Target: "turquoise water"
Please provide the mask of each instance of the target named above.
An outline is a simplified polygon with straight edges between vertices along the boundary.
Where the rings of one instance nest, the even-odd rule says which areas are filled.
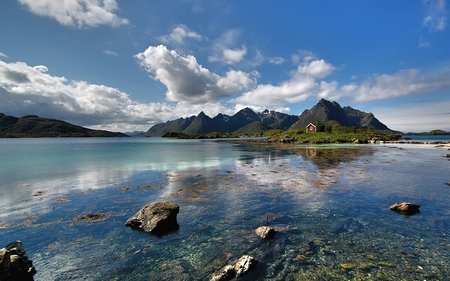
[[[450,161],[444,157],[448,152],[447,148],[419,145],[358,145],[292,146],[278,147],[214,141],[118,138],[68,139],[0,139],[0,246],[16,240],[22,241],[38,272],[34,280],[207,280],[224,265],[235,262],[241,255],[250,254],[260,261],[256,270],[242,280],[448,280],[450,276],[450,220],[450,187],[444,183],[449,182]],[[173,201],[180,205],[179,230],[162,237],[132,230],[124,225],[125,221],[144,205],[159,201]],[[421,204],[421,212],[412,216],[404,216],[389,210],[390,205],[401,200]],[[269,224],[279,231],[272,241],[260,241],[253,232],[257,227]],[[91,222],[76,219],[86,213],[100,213],[108,215],[103,220]]]

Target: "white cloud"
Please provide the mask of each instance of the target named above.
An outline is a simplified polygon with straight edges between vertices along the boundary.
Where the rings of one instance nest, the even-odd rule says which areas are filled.
[[[423,25],[429,28],[432,32],[442,31],[446,29],[447,25],[447,15],[446,0],[425,0],[424,3],[427,8],[427,14],[423,20]]]
[[[153,75],[153,78],[159,81],[167,87],[166,98],[170,101],[183,102],[195,104],[218,101],[223,98],[230,97],[236,95],[241,88],[246,88],[255,83],[253,73],[248,74],[241,71],[235,71],[231,70],[223,77],[211,72],[199,64],[194,56],[182,56],[173,50],[169,50],[163,45],[149,47],[144,52],[140,53],[135,56],[141,66]]]
[[[46,66],[40,65],[36,65],[38,66],[35,66],[32,68],[42,73],[48,72],[48,68]]]
[[[281,57],[265,57],[261,51],[260,50],[256,50],[255,55],[249,62],[250,66],[255,67],[261,65],[266,62],[270,63],[271,64],[280,65],[284,63],[285,61],[285,59]]]
[[[241,49],[235,48],[237,49],[224,49],[223,51],[223,55],[224,61],[228,64],[233,64],[238,63],[243,60],[244,56],[247,54],[247,50],[246,46],[242,46]]]
[[[202,41],[203,40],[203,36],[194,31],[190,30],[186,25],[178,25],[178,26],[174,28],[170,34],[162,36],[159,38],[162,43],[167,44],[173,44],[184,45],[185,41],[186,38],[194,39],[198,41]]]
[[[303,64],[299,66],[297,70],[297,74],[303,74],[316,78],[323,78],[331,74],[335,69],[336,68],[322,59],[320,60],[314,60],[308,63]]]
[[[3,57],[8,58],[8,56],[1,52],[0,53],[0,57]]]
[[[316,80],[318,78],[323,78],[334,72],[335,67],[323,60],[310,60],[309,56],[308,59],[303,61],[292,74],[291,78],[283,82],[276,86],[269,84],[258,85],[256,88],[244,93],[233,101],[237,103],[264,106],[282,106],[287,104],[298,103],[312,97],[320,96],[321,93],[326,93],[326,91],[330,91],[325,84],[320,85]],[[334,82],[332,87],[336,87]]]
[[[103,52],[104,54],[117,57],[118,55],[118,54],[110,50],[104,50]]]
[[[79,28],[94,27],[102,25],[110,25],[114,27],[130,23],[127,19],[118,17],[117,15],[112,12],[118,10],[118,6],[115,0],[66,0],[62,1],[48,0],[18,0],[21,4],[25,6],[33,13],[37,15],[50,18],[55,20],[61,24],[66,26],[70,26]]]
[[[212,117],[220,113],[231,115],[235,113],[233,109],[225,106],[216,100],[217,96],[201,103],[194,103],[189,100],[176,103],[142,103],[133,101],[128,94],[117,89],[103,85],[91,84],[85,81],[75,81],[49,74],[49,70],[45,65],[30,66],[23,62],[7,63],[0,60],[0,112],[18,117],[28,114],[34,114],[44,117],[59,119],[90,128],[120,131],[148,130],[152,125],[181,117],[196,115],[201,111]],[[257,72],[248,74],[241,71],[229,70],[224,78],[212,73],[193,62],[194,71],[199,71],[199,77],[192,75],[194,84],[205,79],[216,84],[214,85],[202,85],[212,92],[205,93],[206,96],[213,95],[216,89],[222,90],[227,94],[228,88],[234,91],[247,87],[253,87],[256,82],[252,76],[258,76]],[[176,53],[170,53],[175,56],[170,59],[182,60],[187,58],[177,57]],[[186,61],[195,62],[195,58],[190,58]],[[165,47],[160,47],[164,53]],[[183,88],[182,84],[177,86]]]
[[[285,59],[281,57],[269,57],[268,60],[271,63],[277,65],[283,64],[285,61]]]
[[[212,54],[207,58],[211,62],[221,62],[227,64],[235,64],[241,62],[244,58],[247,53],[247,48],[244,44],[239,48],[235,47],[237,41],[240,36],[241,31],[234,29],[228,31],[223,33],[221,37],[213,41]]]
[[[84,81],[74,81],[48,74],[48,67],[41,65],[32,67],[22,62],[8,63],[0,61],[0,112],[16,116],[21,116],[27,114],[34,114],[44,117],[56,118],[84,126],[93,126],[122,131],[134,129],[148,129],[152,124],[179,117],[174,115],[175,106],[164,103],[152,103],[146,104],[133,102],[128,95],[118,89],[102,85],[90,84]]]
[[[450,72],[448,71],[422,74],[418,69],[406,69],[391,75],[386,74],[380,75],[375,75],[369,78],[360,84],[353,83],[342,86],[338,91],[344,96],[349,96],[358,102],[363,102],[401,97],[415,94],[426,93],[442,89],[450,89]]]

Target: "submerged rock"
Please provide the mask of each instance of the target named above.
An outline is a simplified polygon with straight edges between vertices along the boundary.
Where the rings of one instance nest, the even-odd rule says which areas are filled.
[[[360,222],[352,218],[346,218],[346,219],[342,221],[338,221],[332,225],[331,230],[332,233],[339,234],[345,232],[357,232],[361,231],[364,227]]]
[[[234,266],[230,265],[228,265],[222,268],[222,269],[218,274],[214,274],[210,280],[211,281],[221,281],[232,280],[238,277],[240,277],[246,274],[254,269],[258,263],[258,261],[254,258],[253,257],[248,255],[244,255],[238,260]]]
[[[258,227],[255,231],[259,238],[268,240],[273,239],[276,233],[276,231],[272,228],[268,226],[260,226],[262,227]]]
[[[236,276],[242,276],[246,274],[254,269],[258,263],[258,261],[254,258],[253,257],[248,255],[244,255],[238,260],[234,267],[236,271]]]
[[[414,203],[406,202],[398,203],[398,202],[390,206],[390,210],[396,211],[403,214],[407,215],[411,215],[420,212],[419,207],[420,209],[420,205]]]
[[[34,280],[33,276],[36,274],[36,270],[32,264],[32,261],[28,259],[23,245],[19,240],[8,245],[0,250],[0,280],[5,281],[30,281]]]
[[[222,268],[220,272],[217,274],[213,275],[210,281],[221,281],[232,280],[236,275],[236,271],[233,265],[226,265],[226,266]]]
[[[87,221],[91,222],[98,221],[103,221],[109,218],[110,214],[111,213],[89,213],[87,214],[83,214],[73,219],[76,221]]]
[[[179,212],[179,205],[172,202],[158,202],[156,203],[147,205],[140,210],[133,216],[126,221],[125,225],[133,228],[138,229],[158,235],[162,235],[167,233],[171,231],[178,230],[179,226],[177,222],[177,215]]]

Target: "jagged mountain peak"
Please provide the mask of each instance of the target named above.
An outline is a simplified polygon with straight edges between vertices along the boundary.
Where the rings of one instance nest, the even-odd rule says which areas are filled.
[[[188,134],[201,134],[211,132],[245,132],[246,128],[259,128],[260,130],[277,129],[285,130],[290,129],[304,129],[309,123],[313,123],[318,121],[327,122],[333,120],[337,121],[344,126],[352,126],[382,130],[389,130],[386,126],[377,120],[372,113],[366,113],[353,108],[349,106],[342,107],[335,101],[332,102],[322,98],[317,104],[310,109],[306,109],[303,113],[297,116],[266,109],[259,113],[255,113],[252,109],[247,107],[240,110],[235,114],[231,116],[220,113],[213,118],[211,118],[202,111],[198,116],[194,116],[184,119],[183,118],[155,125],[147,131],[146,136],[161,136],[168,132],[180,132]]]
[[[290,127],[292,129],[304,129],[309,123],[313,123],[318,121],[325,122],[331,121],[333,120],[339,122],[343,126],[351,126],[381,130],[389,130],[389,128],[374,117],[373,113],[367,113],[353,108],[349,106],[341,107],[340,104],[335,101],[331,102],[322,98],[318,103],[309,110],[305,110],[299,117],[299,120]]]

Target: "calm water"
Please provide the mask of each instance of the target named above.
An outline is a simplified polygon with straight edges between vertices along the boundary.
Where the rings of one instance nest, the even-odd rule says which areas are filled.
[[[450,187],[444,183],[450,181],[450,161],[444,157],[449,151],[445,148],[421,145],[344,145],[275,147],[214,141],[117,138],[68,139],[0,139],[0,246],[16,240],[22,241],[38,272],[34,280],[209,280],[212,274],[245,254],[253,255],[259,262],[257,269],[241,280],[450,280]],[[180,205],[179,230],[162,237],[132,230],[124,225],[125,221],[143,206],[158,201],[173,201]],[[390,205],[401,200],[421,204],[421,212],[412,216],[404,216],[389,210]],[[279,231],[272,241],[260,241],[253,232],[257,227],[268,224]],[[75,219],[86,213],[104,213],[107,219],[91,222]]]
[[[414,141],[418,141],[422,142],[425,141],[429,142],[430,141],[443,141],[447,142],[450,141],[450,135],[402,135],[402,138],[407,138],[410,140]]]

